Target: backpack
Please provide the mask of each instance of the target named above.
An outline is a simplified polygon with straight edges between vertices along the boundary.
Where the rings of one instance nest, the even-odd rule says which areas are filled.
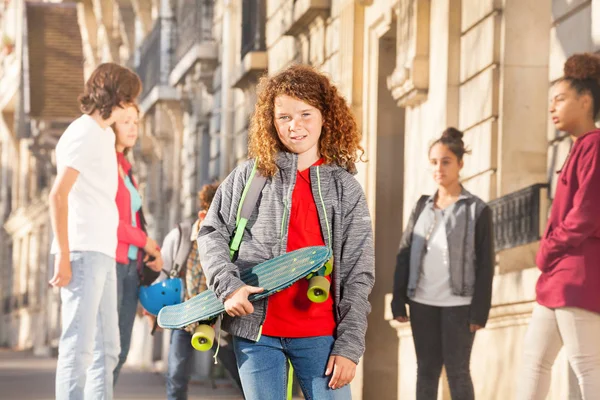
[[[169,277],[172,278],[179,277],[183,272],[192,248],[192,242],[190,239],[191,235],[192,225],[188,222],[182,222],[177,225],[179,233],[179,241],[171,269],[168,273]]]
[[[162,270],[170,278],[174,278],[180,276],[187,263],[187,260],[191,251],[192,246],[192,242],[190,239],[192,227],[190,223],[183,222],[178,224],[179,236],[179,240],[174,260],[170,271]],[[160,275],[162,273],[153,270],[146,266],[144,261],[140,275],[140,286],[149,286],[153,284]],[[149,261],[151,261],[155,258],[151,257]]]

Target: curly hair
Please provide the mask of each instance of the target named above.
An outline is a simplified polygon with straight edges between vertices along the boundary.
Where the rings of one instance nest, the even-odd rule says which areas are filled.
[[[98,110],[102,118],[106,119],[110,118],[113,108],[121,105],[134,103],[141,92],[142,88],[142,84],[138,75],[131,70],[115,63],[102,63],[92,73],[85,85],[84,93],[79,96],[80,109],[84,113],[90,115]]]
[[[286,150],[277,133],[274,121],[274,102],[276,97],[286,95],[295,98],[316,108],[321,112],[323,120],[321,135],[319,139],[319,152],[325,164],[335,164],[352,173],[356,171],[356,162],[363,161],[364,150],[360,144],[361,135],[354,117],[345,100],[329,78],[314,68],[306,65],[293,65],[271,77],[266,76],[262,77],[257,88],[258,94],[256,107],[250,123],[248,148],[250,157],[258,160],[257,165],[258,170],[265,176],[273,176],[277,170],[276,161],[277,153]]]
[[[569,57],[565,63],[564,68],[564,77],[560,81],[567,81],[573,89],[580,95],[586,93],[591,95],[593,102],[592,110],[593,118],[597,116],[600,109],[600,56],[592,53],[579,53]]]
[[[205,184],[197,194],[199,209],[203,211],[207,211],[209,209],[215,195],[220,184],[220,182],[216,181],[209,184]]]

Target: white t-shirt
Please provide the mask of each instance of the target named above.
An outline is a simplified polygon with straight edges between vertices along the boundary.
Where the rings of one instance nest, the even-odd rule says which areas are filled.
[[[442,210],[435,208],[436,222],[429,239],[421,268],[419,279],[413,301],[430,306],[445,307],[461,306],[470,305],[472,298],[459,296],[453,294],[450,284],[450,277],[448,247],[444,213]]]
[[[115,135],[111,128],[103,129],[89,116],[85,114],[71,123],[61,137],[56,147],[57,170],[61,171],[65,166],[77,170],[79,174],[68,196],[68,231],[69,247],[71,251],[94,251],[103,253],[115,258],[118,240],[117,233],[119,219],[116,201],[116,196],[118,185],[118,171],[115,147]],[[53,255],[59,250],[55,239],[51,247]]]

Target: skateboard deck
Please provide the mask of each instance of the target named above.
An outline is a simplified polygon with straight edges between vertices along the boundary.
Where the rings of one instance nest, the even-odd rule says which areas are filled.
[[[249,295],[249,301],[253,302],[269,296],[290,286],[297,281],[312,273],[318,272],[331,257],[331,251],[326,246],[314,246],[297,250],[264,262],[241,272],[240,278],[247,285],[264,288],[263,293]],[[187,301],[176,305],[163,307],[158,315],[157,322],[160,327],[170,329],[179,329],[198,321],[209,321],[217,317],[225,311],[224,306],[212,290],[206,290]]]

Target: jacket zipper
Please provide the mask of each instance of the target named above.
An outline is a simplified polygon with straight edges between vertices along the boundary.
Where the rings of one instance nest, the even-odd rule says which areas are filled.
[[[291,208],[291,190],[293,186],[291,184],[286,197],[284,200],[284,213],[282,218],[280,240],[283,240],[285,232],[284,230],[286,227],[286,217],[289,213]],[[267,306],[268,302],[266,300],[264,306],[258,333],[256,340],[257,341],[259,340],[262,334],[263,325],[266,318]],[[292,174],[292,178],[290,182],[294,181],[294,178]]]
[[[327,212],[321,189],[320,168],[318,165],[316,168],[317,179],[318,193],[321,206],[325,220],[327,231],[327,245],[331,253],[332,258],[333,256],[333,247],[331,231]],[[334,313],[336,324],[340,319],[340,315],[338,307],[334,297]],[[335,269],[335,261],[333,266]],[[332,283],[333,281],[333,275],[332,278]],[[333,269],[331,273],[333,274]]]
[[[329,224],[328,217],[325,205],[322,194],[321,189],[320,170],[318,165],[316,168],[317,176],[318,192],[322,209],[324,214],[326,225],[328,237],[328,241],[327,245],[332,252],[332,243],[331,230]]]

